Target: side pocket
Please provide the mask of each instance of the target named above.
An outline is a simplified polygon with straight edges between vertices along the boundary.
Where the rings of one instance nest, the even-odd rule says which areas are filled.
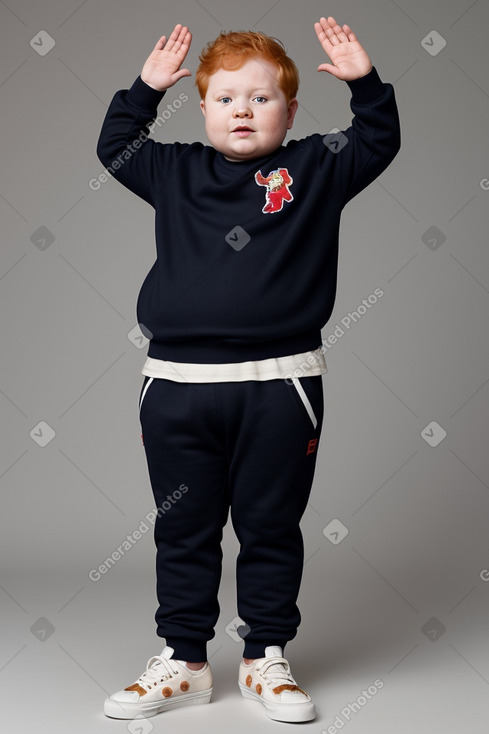
[[[139,414],[141,411],[141,409],[143,402],[145,396],[147,391],[154,379],[155,378],[151,377],[145,376],[145,381],[141,390],[139,401]]]
[[[299,378],[295,377],[290,379],[294,386],[289,386],[296,391],[296,393],[302,405],[301,409],[305,410],[309,419],[312,424],[313,428],[316,429],[318,421],[313,408],[309,399]]]

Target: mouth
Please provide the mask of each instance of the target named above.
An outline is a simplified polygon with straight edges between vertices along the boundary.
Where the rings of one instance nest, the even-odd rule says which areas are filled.
[[[234,134],[239,137],[246,137],[250,135],[250,134],[254,132],[254,130],[253,130],[247,126],[238,126],[231,132]]]

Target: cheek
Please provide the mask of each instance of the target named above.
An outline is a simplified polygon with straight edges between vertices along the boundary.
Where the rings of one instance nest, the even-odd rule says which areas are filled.
[[[215,115],[211,114],[208,113],[206,117],[205,123],[207,131],[214,131],[218,129],[219,127],[218,120],[217,120]]]
[[[283,112],[278,110],[271,114],[268,119],[268,123],[267,127],[271,130],[276,130],[278,134],[287,124],[286,117]]]
[[[280,137],[283,133],[283,132],[286,127],[286,121],[282,115],[276,115],[272,121],[269,129],[275,133],[276,137]]]
[[[209,114],[208,112],[207,120],[208,127],[217,131],[221,130],[227,125],[225,117],[220,110],[214,110]]]

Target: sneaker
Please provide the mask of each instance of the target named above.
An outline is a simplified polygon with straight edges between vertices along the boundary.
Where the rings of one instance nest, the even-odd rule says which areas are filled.
[[[131,685],[107,698],[104,703],[104,712],[107,716],[119,719],[132,719],[139,716],[150,717],[171,708],[195,704],[210,703],[212,691],[212,674],[208,661],[201,670],[195,671],[189,670],[184,661],[172,659],[174,649],[166,645],[160,656],[154,656],[148,661],[146,671]]]
[[[268,646],[265,650],[265,657],[259,658],[247,666],[242,659],[240,666],[238,683],[243,696],[261,702],[265,707],[267,716],[274,720],[289,722],[301,722],[315,719],[315,707],[309,695],[298,686],[291,674],[289,663],[282,655],[282,648],[278,646]]]

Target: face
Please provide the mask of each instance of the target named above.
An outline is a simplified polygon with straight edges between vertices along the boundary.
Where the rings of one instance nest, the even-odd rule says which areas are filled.
[[[298,103],[295,98],[288,103],[284,94],[277,84],[278,69],[272,62],[259,58],[251,58],[240,69],[232,71],[221,68],[210,77],[205,99],[199,103],[205,117],[206,133],[211,145],[223,154],[228,161],[241,161],[259,157],[270,153],[282,144],[287,132],[292,126]]]

